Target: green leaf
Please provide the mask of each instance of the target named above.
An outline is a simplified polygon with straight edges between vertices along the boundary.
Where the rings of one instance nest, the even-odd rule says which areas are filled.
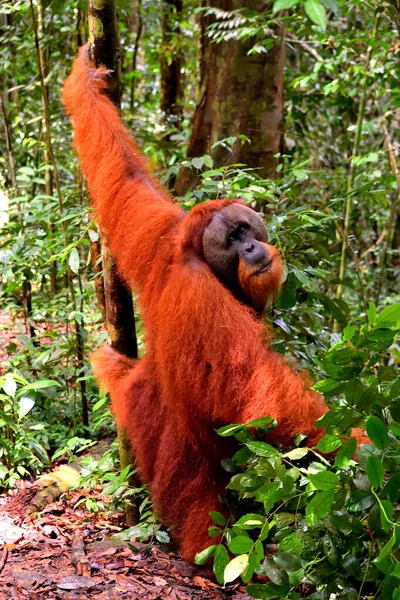
[[[164,544],[168,544],[170,541],[170,537],[167,532],[163,531],[159,530],[161,531],[157,531],[155,535],[157,540],[161,543]]]
[[[364,511],[371,507],[375,502],[375,497],[371,494],[362,490],[358,489],[353,493],[352,493],[347,503],[347,509],[352,512],[357,512]]]
[[[191,164],[197,169],[202,169],[204,162],[203,157],[196,157],[191,160]]]
[[[357,329],[354,325],[348,324],[343,331],[342,336],[342,340],[345,342],[351,339],[356,331]]]
[[[314,474],[309,474],[309,478],[311,482],[317,489],[322,490],[329,490],[333,489],[338,485],[339,481],[339,477],[335,473],[328,471],[321,471]]]
[[[375,560],[374,562],[376,566],[379,570],[380,571],[386,575],[391,571],[392,571],[393,566],[393,562],[390,557],[386,556],[384,558],[380,560],[381,561]]]
[[[98,410],[107,403],[107,397],[103,397],[94,404],[92,408],[92,412],[96,412]]]
[[[24,396],[19,399],[18,415],[20,419],[24,417],[31,411],[35,404],[35,400],[30,397],[26,396]]]
[[[396,423],[392,422],[392,423],[390,426],[390,430],[395,436],[400,437],[400,425]]]
[[[391,477],[382,490],[380,495],[383,499],[388,496],[393,503],[398,501],[400,497],[400,472],[397,472]]]
[[[221,461],[220,463],[223,469],[228,472],[231,473],[237,473],[238,470],[236,465],[233,463],[233,459],[225,458],[227,459],[221,459]]]
[[[329,392],[331,392],[342,385],[342,382],[334,379],[325,379],[327,380],[322,380],[313,385],[313,389],[318,392],[323,394]]]
[[[236,465],[241,466],[246,464],[249,459],[252,455],[251,451],[246,447],[244,446],[237,451],[232,458],[232,461],[234,465]]]
[[[326,435],[318,442],[316,447],[320,452],[325,453],[330,453],[337,449],[342,443],[342,438],[332,435]]]
[[[275,419],[271,419],[273,418],[268,416],[264,417],[258,418],[247,423],[246,424],[247,427],[252,427],[263,428],[273,423]]]
[[[375,416],[372,415],[368,417],[366,424],[366,430],[368,435],[372,442],[378,449],[382,450],[386,448],[389,443],[389,438],[386,426],[385,425],[382,420]]]
[[[305,574],[305,569],[301,568],[296,571],[294,571],[288,572],[288,576],[289,582],[293,587],[297,588],[298,584],[299,586]]]
[[[298,169],[294,169],[293,168],[292,173],[297,180],[300,181],[305,181],[307,178],[308,180],[308,175],[307,171]],[[308,220],[312,222],[314,222],[314,220],[310,219],[312,218],[308,216]]]
[[[398,303],[387,307],[381,311],[376,320],[375,326],[378,328],[383,327],[389,327],[396,324],[400,319],[400,303]]]
[[[4,378],[2,385],[4,392],[9,396],[13,398],[14,398],[17,388],[17,384],[13,376],[9,373],[7,373]]]
[[[99,236],[100,237],[98,232],[94,230],[89,229],[88,232],[89,237],[91,242],[93,243],[99,240]]]
[[[287,589],[281,585],[278,585],[272,582],[265,584],[252,584],[246,588],[246,592],[251,596],[260,600],[272,600],[286,598]]]
[[[264,558],[265,557],[265,553],[263,545],[261,540],[259,538],[256,542],[254,550],[255,556],[255,569],[259,569],[261,562]]]
[[[392,386],[390,390],[390,398],[393,399],[398,397],[399,395],[400,397],[400,379],[398,379]]]
[[[283,457],[292,460],[292,461],[299,460],[305,457],[309,451],[309,449],[307,448],[295,448],[295,449],[284,454]]]
[[[274,562],[281,568],[288,572],[293,572],[298,571],[301,567],[301,563],[299,558],[296,554],[289,552],[278,552],[273,558]]]
[[[219,584],[224,584],[224,573],[225,569],[229,562],[229,556],[227,551],[225,547],[220,543],[216,548],[213,565],[213,570],[217,580]]]
[[[357,442],[355,438],[349,438],[342,446],[339,450],[335,458],[334,466],[338,468],[342,468],[346,466],[351,461],[353,457],[355,452],[356,452]]]
[[[220,527],[216,526],[212,526],[208,527],[208,535],[213,538],[214,538],[218,537],[222,535],[223,531]]]
[[[397,562],[397,563],[394,569],[390,574],[400,579],[400,562]],[[393,544],[395,543],[396,539],[395,535],[392,536],[392,537],[386,545],[387,547],[392,540],[393,538]],[[399,590],[400,592],[400,588],[399,586]],[[379,556],[378,559],[379,561]]]
[[[358,560],[353,556],[351,555],[347,555],[349,556],[345,557],[342,563],[343,566],[348,573],[348,574],[352,576],[356,576],[359,574],[360,570],[360,564]]]
[[[279,546],[279,550],[282,552],[293,552],[297,554],[301,553],[303,547],[301,539],[299,537],[297,532],[292,532],[282,539]]]
[[[390,347],[393,343],[395,335],[395,331],[391,329],[375,329],[368,333],[364,338],[362,342],[362,345],[369,349],[376,351],[380,351],[385,350]]]
[[[258,489],[256,493],[256,497],[257,501],[262,502],[271,501],[276,502],[282,498],[283,492],[280,482],[276,481],[272,481],[264,485]]]
[[[69,254],[68,261],[69,266],[72,272],[76,274],[79,272],[79,267],[80,259],[78,251],[75,247],[73,248],[72,248]]]
[[[381,551],[376,560],[376,562],[379,562],[390,552],[394,545],[396,540],[395,536],[394,534],[384,546]],[[397,564],[400,565],[400,563]]]
[[[212,545],[200,552],[195,555],[195,563],[198,565],[202,565],[206,563],[215,553],[217,546],[218,545]]]
[[[337,565],[338,559],[338,554],[335,542],[334,541],[331,536],[326,533],[323,539],[323,546],[324,552],[329,562],[335,566]]]
[[[312,22],[319,26],[325,31],[327,23],[326,20],[326,12],[324,7],[319,0],[305,0],[304,4],[304,8],[306,13]]]
[[[211,156],[210,155],[206,155],[203,157],[204,165],[210,169],[213,167],[214,162]]]
[[[249,554],[249,560],[248,565],[244,572],[242,573],[241,577],[243,582],[246,583],[251,579],[256,569],[257,558],[255,548],[253,548],[253,549]],[[259,567],[259,563],[257,567],[258,569]]]
[[[379,402],[380,393],[379,392],[377,386],[371,386],[369,387],[364,387],[361,396],[357,401],[356,405],[358,409],[366,411],[371,407],[374,402]]]
[[[372,486],[375,488],[379,487],[383,483],[385,470],[383,465],[381,461],[378,457],[374,455],[369,455],[367,461],[367,467],[366,467],[368,478]]]
[[[341,15],[340,7],[337,1],[335,0],[321,0],[323,4],[328,10],[332,10],[334,12],[337,17]]]
[[[276,0],[274,3],[272,11],[272,15],[274,15],[278,12],[284,10],[289,9],[296,5],[299,1],[300,0]]]
[[[9,470],[5,465],[1,464],[0,465],[0,481],[4,480],[4,479],[9,472]]]
[[[380,505],[381,519],[382,527],[387,533],[392,528],[393,514],[394,510],[393,505],[390,501],[386,500],[382,500]]]
[[[369,302],[369,307],[366,312],[366,313],[368,320],[369,325],[373,326],[375,324],[376,318],[376,306],[373,302]]]
[[[313,526],[321,519],[325,516],[329,510],[335,499],[335,493],[331,490],[323,491],[315,495],[309,503],[306,508],[306,520],[308,525]]]
[[[389,600],[400,600],[400,587],[395,588],[397,589],[392,590],[392,598]],[[398,574],[396,575],[397,579],[399,579],[400,578]],[[394,579],[395,576],[393,574],[391,578],[392,579]]]
[[[329,518],[332,524],[337,530],[346,535],[348,535],[352,530],[352,524],[348,512],[343,514],[331,514]]]
[[[278,452],[275,448],[268,444],[264,442],[254,441],[250,441],[245,444],[252,452],[258,456],[263,456],[268,457],[273,456],[278,454]]]
[[[242,516],[233,526],[234,527],[238,526],[242,529],[249,530],[253,529],[260,528],[264,525],[266,518],[261,515],[257,514],[250,513]]]
[[[223,437],[229,437],[234,435],[243,428],[243,425],[235,424],[229,424],[231,425],[224,426],[216,430],[217,434]]]
[[[345,390],[345,396],[348,403],[352,405],[357,405],[360,399],[365,388],[361,381],[357,378],[353,378],[353,379],[349,381],[346,385]]]
[[[225,569],[224,574],[224,584],[234,581],[238,577],[245,571],[247,567],[249,562],[249,558],[247,554],[244,554],[237,556],[229,562]]]
[[[30,167],[24,166],[18,169],[18,173],[21,173],[32,177],[35,175],[35,171]]]
[[[233,554],[242,554],[250,552],[253,546],[253,542],[248,536],[241,535],[234,538],[229,542],[228,546]]]
[[[227,519],[219,512],[215,511],[211,511],[210,514],[211,519],[218,525],[222,526],[226,525],[227,521]]]
[[[39,380],[41,381],[36,381],[29,384],[24,387],[25,390],[34,390],[43,389],[51,387],[61,387],[61,383],[51,380]]]
[[[249,491],[258,489],[262,485],[263,479],[260,477],[253,471],[248,470],[247,472],[233,476],[227,486],[228,489],[232,489],[240,492],[245,490]]]

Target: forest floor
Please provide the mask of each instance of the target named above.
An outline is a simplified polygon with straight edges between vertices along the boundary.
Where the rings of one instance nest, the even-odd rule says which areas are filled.
[[[188,600],[199,599],[220,600],[227,598],[238,600],[251,600],[239,584],[223,588],[210,579],[210,567],[198,567],[182,560],[178,554],[163,547],[133,542],[127,543],[109,539],[112,535],[121,530],[118,520],[119,515],[92,514],[82,505],[75,509],[76,504],[83,496],[82,491],[75,491],[48,505],[42,512],[29,515],[27,509],[36,490],[32,486],[0,497],[0,570],[0,600],[12,598],[25,598],[31,600],[82,600],[88,598],[104,600],[125,598],[147,600]]]
[[[251,600],[239,584],[222,587],[214,582],[211,567],[199,567],[184,561],[178,554],[167,547],[139,543],[135,541],[128,543],[109,539],[121,530],[121,514],[97,513],[90,512],[83,504],[76,506],[79,501],[85,499],[85,491],[76,490],[62,496],[60,500],[47,505],[42,511],[29,514],[28,508],[37,489],[29,482],[19,482],[19,487],[0,496],[0,600],[25,598],[31,600],[83,600],[89,598],[100,600],[118,599],[163,600],[222,600],[228,598],[235,600]],[[0,375],[7,356],[6,349],[9,343],[19,343],[17,337],[22,328],[20,323],[14,323],[5,311],[0,310]]]

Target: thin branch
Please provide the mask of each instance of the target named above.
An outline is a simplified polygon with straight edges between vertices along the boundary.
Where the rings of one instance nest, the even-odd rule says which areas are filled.
[[[299,38],[296,34],[292,33],[288,33],[287,32],[286,37],[297,43],[302,47],[319,62],[324,63],[325,59],[312,47],[305,41]]]

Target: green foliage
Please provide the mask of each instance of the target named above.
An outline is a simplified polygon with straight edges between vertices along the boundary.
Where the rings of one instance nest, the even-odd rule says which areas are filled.
[[[46,424],[34,418],[35,406],[41,399],[42,395],[59,386],[56,381],[46,380],[40,380],[30,383],[24,378],[17,374],[8,373],[0,378],[0,487],[13,487],[16,481],[31,474],[40,472],[43,466],[50,464],[48,453],[49,445],[46,433]]]
[[[256,573],[270,578],[270,583],[248,585],[247,592],[255,598],[298,599],[306,589],[311,597],[326,598],[339,592],[341,598],[354,598],[377,595],[382,588],[384,599],[394,600],[393,590],[400,588],[400,570],[397,565],[400,542],[400,523],[397,503],[400,497],[400,428],[392,412],[393,386],[399,395],[397,372],[387,367],[389,356],[389,337],[392,345],[399,328],[399,303],[386,308],[378,314],[372,304],[369,313],[375,317],[360,328],[349,324],[345,329],[341,340],[315,357],[323,375],[329,375],[332,386],[325,386],[325,392],[333,407],[316,424],[326,427],[326,434],[315,448],[299,447],[283,452],[271,447],[265,440],[277,423],[267,417],[251,423],[224,426],[217,431],[220,436],[237,438],[239,448],[229,464],[229,471],[235,470],[228,485],[233,516],[228,521],[218,513],[211,513],[211,517],[218,526],[209,532],[217,542],[197,555],[196,560],[201,565],[212,557],[215,576],[221,584],[240,579],[247,584]],[[347,437],[351,427],[365,426],[372,444],[361,446],[356,458],[356,439]],[[324,455],[336,451],[336,456],[328,461]],[[268,549],[271,544],[277,548],[271,557]]]
[[[166,544],[170,543],[170,537],[163,527],[158,517],[153,511],[151,502],[144,488],[139,488],[136,490],[130,490],[131,495],[130,500],[135,499],[138,506],[139,520],[137,524],[112,536],[112,539],[134,542],[134,541],[147,542],[151,544],[157,543]],[[142,501],[138,504],[137,500],[141,497]]]
[[[174,31],[167,45],[162,42],[160,5],[144,0],[140,3],[143,25],[136,68],[132,67],[137,34],[131,2],[118,2],[124,118],[135,133],[156,174],[172,184],[184,164],[202,176],[199,185],[180,199],[185,208],[213,198],[241,198],[266,215],[270,241],[278,246],[286,263],[285,283],[271,315],[275,350],[293,358],[318,381],[314,388],[325,395],[332,410],[320,420],[328,432],[315,449],[298,446],[281,453],[265,441],[275,423],[268,417],[252,424],[224,426],[219,434],[238,439],[238,451],[223,464],[232,475],[228,489],[237,515],[227,523],[222,514],[213,513],[210,534],[215,543],[199,555],[199,563],[213,558],[218,581],[229,581],[240,575],[245,584],[258,571],[271,582],[248,584],[248,592],[258,598],[330,597],[399,600],[398,530],[400,405],[399,350],[396,334],[400,317],[398,274],[400,229],[397,214],[399,180],[388,152],[397,127],[399,101],[398,49],[399,12],[394,2],[369,3],[328,0],[276,0],[263,11],[205,9],[212,23],[207,33],[215,43],[252,40],[251,54],[268,54],[284,32],[286,45],[284,153],[277,155],[277,180],[262,180],[255,169],[238,163],[219,167],[209,155],[184,159],[196,100],[198,23],[197,2],[186,1],[178,35]],[[9,219],[0,232],[0,309],[16,317],[16,333],[7,348],[0,383],[0,486],[12,487],[17,479],[38,472],[56,457],[73,456],[113,430],[105,395],[100,395],[86,361],[78,367],[74,322],[80,322],[86,357],[105,337],[96,303],[88,251],[98,235],[87,215],[86,195],[71,145],[70,130],[60,102],[60,89],[76,52],[78,35],[72,24],[81,22],[85,3],[45,1],[43,47],[50,68],[47,79],[53,144],[60,175],[64,211],[61,215],[54,189],[48,194],[45,181],[54,174],[45,152],[40,91],[28,1],[1,2],[0,89],[6,105],[16,167],[17,189],[12,186],[3,120],[0,113],[0,191],[5,192],[10,204]],[[104,485],[113,511],[140,497],[142,520],[138,527],[124,537],[167,541],[142,488],[131,489],[127,483],[129,472],[120,473],[114,445],[101,459],[85,456],[83,485],[94,492],[82,500],[91,511],[104,510],[97,490]],[[164,119],[159,106],[160,53],[169,59],[181,48],[184,55],[184,119],[181,131]],[[349,197],[354,205],[343,297],[336,299],[344,205]],[[373,444],[354,461],[355,441],[346,437],[351,426],[365,426]],[[215,143],[231,151],[235,143],[251,144],[252,131],[234,133]],[[91,416],[89,429],[82,427],[79,385],[85,382]],[[67,266],[73,272],[74,303],[66,280]],[[360,100],[366,98],[363,122],[357,123]],[[361,133],[358,156],[352,156],[357,129]],[[332,320],[338,321],[343,334],[332,334]],[[348,186],[350,165],[355,166],[353,185]],[[55,273],[56,294],[51,294],[51,280]],[[138,320],[139,344],[142,352],[142,331]],[[323,453],[337,453],[328,463]],[[271,544],[278,544],[278,552],[271,555]],[[370,62],[365,60],[369,48],[373,50]]]

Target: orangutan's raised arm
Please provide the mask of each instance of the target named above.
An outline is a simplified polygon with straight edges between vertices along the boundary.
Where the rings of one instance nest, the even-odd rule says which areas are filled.
[[[81,49],[63,89],[63,102],[73,124],[75,146],[79,155],[83,172],[87,176],[90,196],[95,208],[102,229],[107,237],[111,251],[117,259],[119,270],[129,283],[141,287],[149,271],[149,267],[162,241],[167,242],[176,225],[184,217],[184,213],[152,178],[135,143],[124,126],[117,109],[106,94],[108,72],[103,67],[96,69],[88,59],[88,45]]]

